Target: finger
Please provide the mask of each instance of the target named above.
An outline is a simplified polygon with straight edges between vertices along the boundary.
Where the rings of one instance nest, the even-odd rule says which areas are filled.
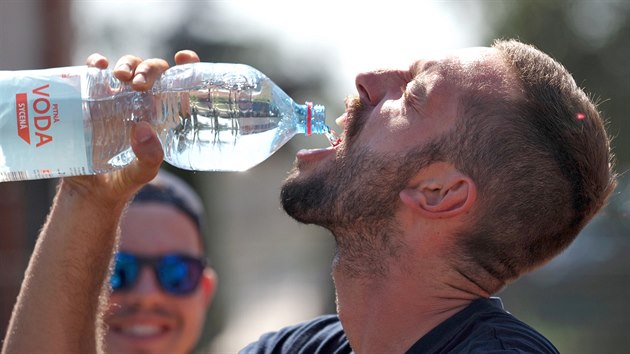
[[[142,62],[136,67],[132,83],[132,87],[137,90],[148,90],[153,84],[158,77],[167,69],[168,69],[169,65],[165,60],[161,59],[153,58],[155,59],[148,59]]]
[[[91,67],[96,67],[102,69],[106,69],[108,66],[108,61],[106,57],[98,53],[94,53],[90,55],[89,55],[87,59],[86,60],[86,65],[90,66]]]
[[[140,186],[154,178],[158,171],[163,160],[164,154],[161,144],[155,132],[147,122],[139,122],[132,128],[132,137],[131,142],[132,148],[137,158],[128,169],[126,169],[128,181],[134,186]]]
[[[132,79],[134,75],[134,72],[138,65],[142,62],[142,58],[132,55],[125,55],[118,60],[114,68],[114,74],[119,80],[124,81],[128,81]]]
[[[196,52],[195,52],[191,50],[181,50],[176,53],[174,58],[177,65],[199,62],[200,60]]]

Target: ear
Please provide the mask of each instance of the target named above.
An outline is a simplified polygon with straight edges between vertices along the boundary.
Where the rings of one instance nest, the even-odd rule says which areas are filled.
[[[209,306],[213,298],[215,292],[218,279],[215,271],[210,268],[206,268],[203,273],[200,280],[204,299],[206,308]]]
[[[399,193],[402,203],[412,210],[428,218],[446,218],[456,216],[465,213],[471,209],[476,199],[476,186],[471,179],[454,168],[451,164],[440,162],[431,165],[425,168],[412,179],[409,186]]]

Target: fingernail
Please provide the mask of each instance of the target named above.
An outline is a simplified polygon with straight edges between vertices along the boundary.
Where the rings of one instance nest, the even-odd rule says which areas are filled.
[[[115,71],[131,72],[131,67],[127,64],[119,64],[115,69]]]
[[[134,77],[133,80],[133,84],[142,85],[147,83],[145,74],[141,73],[137,73]]]

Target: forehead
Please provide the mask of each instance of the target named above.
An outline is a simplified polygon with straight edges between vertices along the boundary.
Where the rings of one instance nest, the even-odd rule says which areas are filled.
[[[148,202],[150,203],[137,203],[130,205],[121,222],[121,228],[120,249],[125,251],[150,255],[154,255],[174,252],[195,255],[203,254],[199,233],[193,221],[186,215],[172,206],[165,204]]]
[[[408,87],[412,96],[420,96],[423,100],[431,96],[450,96],[450,101],[456,100],[459,94],[465,93],[507,95],[518,94],[516,89],[518,85],[515,84],[510,74],[510,69],[497,49],[486,47],[473,47],[454,51],[415,61],[411,65],[409,69],[412,79]]]
[[[430,57],[421,59],[414,62],[410,65],[410,72],[415,81],[421,81],[427,77],[432,77],[441,81],[449,81],[463,87],[469,86],[478,87],[485,83],[501,87],[505,87],[510,86],[510,80],[509,69],[498,50],[494,48],[484,47],[473,47],[440,54]]]
[[[500,52],[497,49],[488,47],[471,47],[448,52],[443,52],[417,60],[411,64],[410,69],[411,73],[419,74],[430,69],[471,69],[480,66],[494,65],[501,62]]]
[[[410,129],[410,144],[416,144],[420,136],[438,136],[447,132],[455,127],[459,119],[463,119],[462,110],[467,99],[471,97],[502,97],[506,92],[510,92],[512,86],[508,68],[499,51],[493,48],[475,47],[455,51],[415,61],[409,68],[409,79],[403,91],[407,107],[406,114],[410,121],[417,126],[418,130]]]

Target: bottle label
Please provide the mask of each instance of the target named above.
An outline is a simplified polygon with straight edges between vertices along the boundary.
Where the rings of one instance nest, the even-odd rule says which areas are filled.
[[[0,73],[0,181],[44,178],[83,174],[87,171],[88,165],[82,108],[80,75],[63,68],[54,69]]]

